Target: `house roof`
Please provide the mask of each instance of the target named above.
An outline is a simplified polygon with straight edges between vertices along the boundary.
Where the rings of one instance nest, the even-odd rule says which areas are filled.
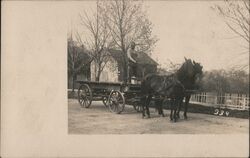
[[[137,54],[134,54],[133,52],[132,56],[136,61],[138,63],[144,65],[142,64],[153,65],[158,65],[158,63],[152,59],[149,55],[143,52],[137,52]],[[77,46],[72,46],[74,47],[76,52],[79,52],[80,58],[85,60],[85,62],[89,62],[91,59],[91,57],[89,55],[88,50],[83,47]],[[124,63],[122,51],[120,50],[115,49],[111,49],[109,50],[108,50],[111,56],[118,62],[122,64]]]
[[[132,54],[132,56],[136,61],[137,63],[142,64],[157,65],[159,64],[150,57],[150,56],[143,52],[137,52],[137,54]],[[122,62],[123,64],[123,59],[122,61],[123,57],[122,52],[121,50],[116,50],[112,49],[108,51],[110,52],[110,53],[113,58],[119,62]]]
[[[143,52],[139,52],[137,57],[134,57],[137,62],[143,64],[158,65],[158,63],[154,60],[147,54]]]
[[[123,58],[122,51],[113,49],[109,49],[111,50],[108,50],[110,54],[117,62],[122,63],[123,63],[123,59],[122,61]]]

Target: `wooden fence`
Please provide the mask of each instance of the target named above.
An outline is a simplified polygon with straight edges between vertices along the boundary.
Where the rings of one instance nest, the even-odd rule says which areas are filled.
[[[192,95],[190,101],[190,103],[199,104],[206,106],[212,106],[220,108],[238,109],[241,110],[249,110],[250,104],[249,99],[250,101],[249,95],[245,94],[227,94],[219,95],[215,93],[211,93],[203,92],[201,93]]]

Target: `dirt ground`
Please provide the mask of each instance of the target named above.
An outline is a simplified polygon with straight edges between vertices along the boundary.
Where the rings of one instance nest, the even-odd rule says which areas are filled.
[[[134,110],[132,106],[126,105],[123,114],[116,114],[112,113],[100,102],[93,102],[89,109],[81,108],[77,100],[78,99],[68,99],[68,130],[69,134],[249,134],[249,119],[244,119],[228,117],[224,117],[204,114],[192,113],[188,113],[188,120],[183,120],[183,115],[181,112],[181,119],[176,123],[172,123],[169,118],[170,110],[163,110],[167,117],[160,117],[154,108],[150,109],[151,115],[151,119],[142,119],[142,115]]]

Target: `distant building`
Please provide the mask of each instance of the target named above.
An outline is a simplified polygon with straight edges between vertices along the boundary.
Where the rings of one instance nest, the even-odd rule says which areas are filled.
[[[100,77],[100,81],[109,82],[122,82],[125,74],[124,73],[123,67],[125,66],[124,62],[123,58],[124,59],[122,52],[123,51],[111,49],[113,50],[109,50],[110,55],[110,59],[106,64],[106,65],[103,70]],[[141,80],[145,75],[150,73],[154,73],[157,71],[157,67],[158,63],[145,53],[140,51],[136,57],[135,54],[132,54],[133,58],[136,60],[137,64],[137,76],[134,77],[138,80]],[[94,80],[95,72],[96,71],[92,71],[94,68],[94,62],[92,62],[91,65],[91,80]]]
[[[109,50],[110,56],[110,57],[103,70],[100,77],[100,82],[122,82],[125,74],[123,68],[125,66],[122,52],[123,51],[111,49],[113,50]],[[137,56],[136,57],[133,53],[132,55],[137,62],[137,76],[134,77],[138,80],[139,80],[149,73],[154,73],[157,71],[157,67],[158,63],[151,58],[150,56],[143,52],[139,52]],[[95,81],[95,65],[94,60],[90,63],[85,65],[81,72],[80,73],[76,75],[76,80],[88,80]],[[90,57],[86,51],[85,49],[76,46],[74,49],[68,49],[68,51],[73,51],[71,50],[77,51],[79,55],[80,53],[81,59],[81,60],[85,60],[81,63],[88,63],[89,60],[90,62]],[[68,77],[68,88],[71,89],[72,87],[72,77]],[[78,85],[75,86],[78,87]],[[67,52],[70,53],[72,52]]]

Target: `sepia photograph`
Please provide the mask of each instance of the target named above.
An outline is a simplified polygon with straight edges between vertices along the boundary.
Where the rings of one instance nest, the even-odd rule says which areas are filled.
[[[122,157],[233,157],[249,157],[249,31],[250,19],[249,0],[92,0],[19,0],[2,0],[1,5],[1,110],[0,157],[5,158],[22,157],[84,157],[88,158],[95,157],[117,158]]]
[[[112,1],[96,1],[79,3],[70,17],[68,24],[67,44],[68,82],[68,134],[75,134],[247,134],[249,130],[249,24],[249,1],[145,1],[116,0]]]

